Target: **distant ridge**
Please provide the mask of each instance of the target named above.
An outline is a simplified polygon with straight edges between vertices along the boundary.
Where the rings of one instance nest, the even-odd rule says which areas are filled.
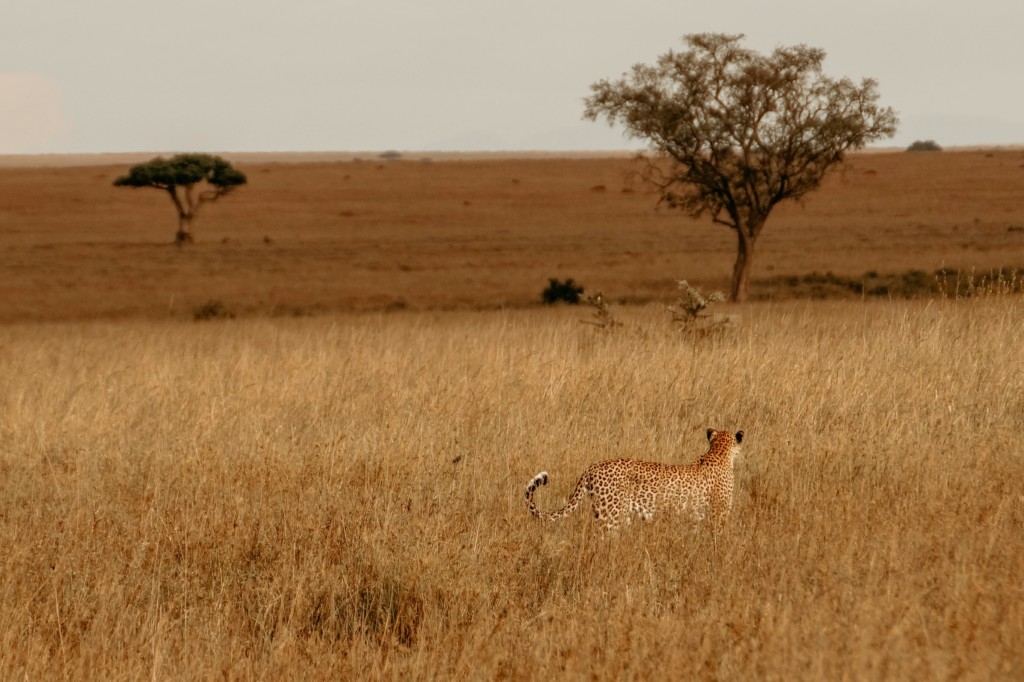
[[[453,151],[400,151],[398,160],[410,162],[421,161],[475,161],[490,160],[630,158],[646,150],[639,149],[633,150],[535,150]],[[62,154],[0,154],[0,168],[37,168],[123,166],[134,164],[159,156],[170,156],[181,151],[129,152]],[[349,162],[359,160],[370,162],[386,162],[382,154],[393,154],[382,150],[370,151],[278,152],[213,152],[235,163],[250,164],[280,163],[285,164]],[[987,152],[1024,150],[1024,144],[945,146],[944,152]],[[870,147],[852,154],[873,154],[903,152],[905,147]]]

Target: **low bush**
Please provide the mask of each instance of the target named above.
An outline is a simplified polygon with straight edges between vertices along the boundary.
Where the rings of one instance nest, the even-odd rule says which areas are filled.
[[[560,301],[575,305],[579,303],[581,294],[584,292],[584,286],[576,284],[572,278],[561,281],[555,278],[549,278],[549,285],[542,293],[542,299],[545,304],[553,304]]]
[[[930,140],[918,140],[913,142],[907,149],[908,152],[942,151],[942,147],[933,140],[929,139]]]

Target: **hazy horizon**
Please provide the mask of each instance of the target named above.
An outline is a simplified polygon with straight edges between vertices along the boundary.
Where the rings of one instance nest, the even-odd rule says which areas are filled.
[[[825,71],[833,77],[876,78],[883,103],[896,109],[901,121],[896,137],[877,146],[902,147],[917,139],[934,139],[945,147],[1024,144],[1024,93],[1015,85],[1024,51],[1016,33],[1024,22],[1024,4],[1007,2],[894,4],[868,0],[848,16],[809,0],[791,0],[770,6],[746,0],[723,7],[688,7],[666,0],[638,0],[628,11],[571,0],[554,5],[533,0],[512,5],[466,0],[445,0],[427,5],[409,0],[389,0],[367,7],[302,0],[285,5],[268,0],[253,0],[241,11],[231,6],[182,0],[171,14],[124,0],[98,0],[85,6],[46,0],[8,8],[0,37],[0,154],[65,154],[141,152],[166,150],[236,152],[327,152],[395,149],[408,152],[639,150],[645,143],[624,137],[621,130],[581,119],[590,84],[680,47],[683,34],[712,31],[747,34],[746,46],[762,51],[802,42],[826,50]]]

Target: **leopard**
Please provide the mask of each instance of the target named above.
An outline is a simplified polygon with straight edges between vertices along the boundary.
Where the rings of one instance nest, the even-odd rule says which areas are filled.
[[[651,520],[656,511],[667,510],[690,516],[697,523],[709,519],[717,527],[725,522],[732,508],[734,481],[734,465],[744,438],[744,431],[731,432],[708,428],[706,434],[709,445],[706,453],[691,464],[677,465],[632,459],[611,459],[592,464],[583,472],[565,506],[557,511],[547,512],[538,509],[534,501],[534,493],[549,482],[549,474],[542,470],[526,486],[525,496],[529,512],[538,519],[552,522],[565,518],[577,509],[585,496],[591,497],[594,520],[609,530],[628,523],[637,516],[646,521]]]

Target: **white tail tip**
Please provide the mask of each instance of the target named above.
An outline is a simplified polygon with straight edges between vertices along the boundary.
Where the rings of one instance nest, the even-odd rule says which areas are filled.
[[[548,475],[546,471],[542,471],[535,476],[527,486],[525,495],[528,500],[536,490],[539,487],[547,484],[548,480]]]

